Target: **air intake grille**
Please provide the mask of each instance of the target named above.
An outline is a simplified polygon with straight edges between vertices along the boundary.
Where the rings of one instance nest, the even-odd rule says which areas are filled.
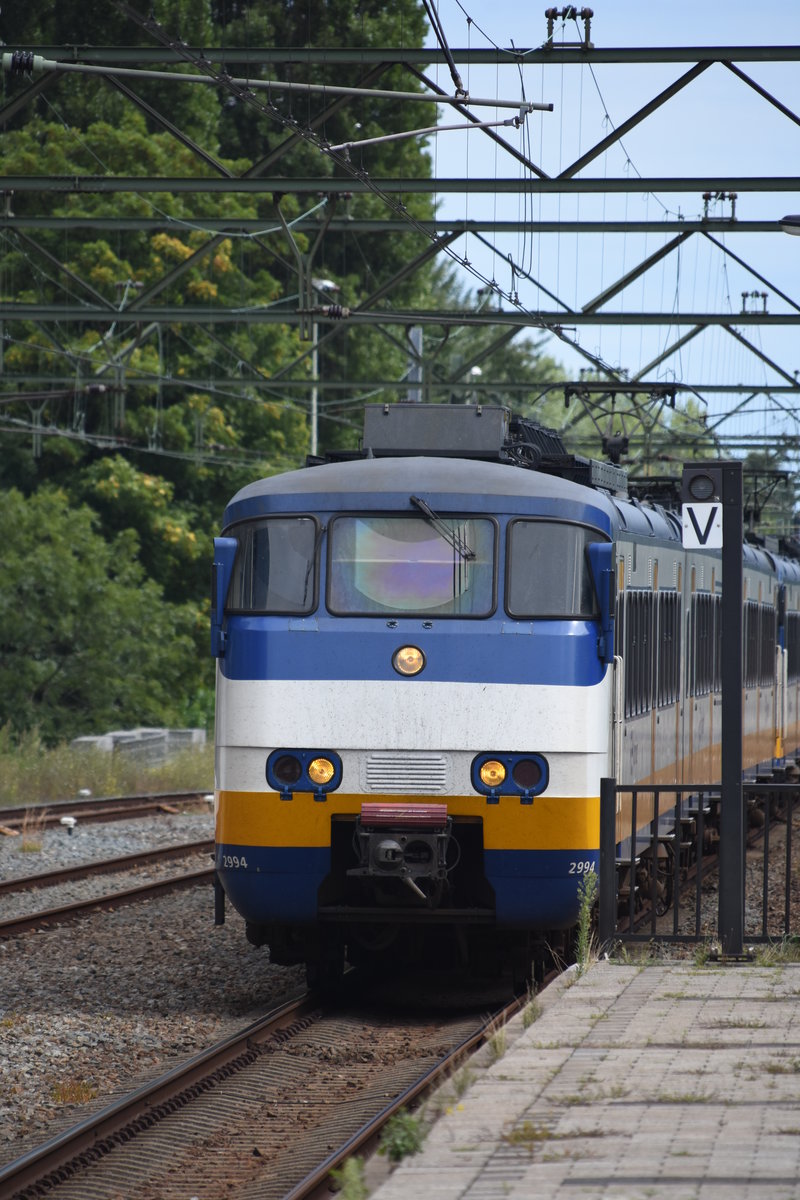
[[[449,780],[448,760],[440,754],[399,753],[395,754],[373,753],[366,758],[365,791],[416,794],[444,793],[448,790]]]

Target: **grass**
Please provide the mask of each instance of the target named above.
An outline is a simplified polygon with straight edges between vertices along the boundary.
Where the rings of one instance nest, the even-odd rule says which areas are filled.
[[[579,886],[578,895],[580,905],[576,941],[576,953],[577,973],[579,977],[587,970],[590,963],[597,958],[597,948],[592,926],[592,918],[599,887],[597,874],[593,871],[584,875]]]
[[[777,1061],[766,1064],[761,1069],[767,1074],[775,1075],[792,1074],[796,1074],[800,1073],[800,1059],[793,1058],[787,1062],[783,1061]]]
[[[380,1138],[379,1154],[387,1156],[391,1162],[398,1163],[405,1157],[416,1153],[421,1149],[425,1136],[426,1130],[421,1118],[402,1110],[389,1118],[383,1129]]]
[[[29,732],[15,742],[8,727],[0,728],[0,823],[3,806],[38,805],[61,799],[72,799],[84,788],[96,796],[108,796],[179,790],[213,791],[213,744],[187,750],[163,765],[150,767],[134,762],[126,756],[92,749],[74,751],[66,743],[55,747],[46,747],[36,732]]]
[[[499,1061],[505,1053],[507,1048],[507,1029],[504,1023],[498,1023],[493,1021],[489,1027],[490,1032],[487,1038],[487,1046],[492,1059],[495,1062]]]
[[[336,1193],[341,1200],[367,1200],[369,1192],[364,1176],[365,1168],[364,1160],[360,1157],[347,1158],[341,1167],[332,1171],[331,1176],[336,1189]]]
[[[800,959],[800,939],[794,936],[786,935],[779,941],[760,946],[756,954],[755,961],[757,965],[771,967],[782,965],[786,963],[797,963]]]
[[[27,809],[23,818],[20,846],[20,850],[25,853],[39,852],[42,848],[42,836],[46,825],[47,809],[41,807],[37,809]]]
[[[564,1141],[582,1138],[594,1138],[606,1136],[603,1130],[590,1130],[578,1129],[568,1132],[558,1133],[546,1126],[527,1120],[507,1133],[502,1134],[502,1138],[508,1145],[525,1148],[532,1154],[534,1149],[539,1145],[552,1141]]]
[[[539,998],[533,993],[522,1011],[522,1023],[524,1029],[528,1029],[541,1015],[543,1010]]]
[[[60,1104],[81,1104],[95,1098],[97,1094],[96,1089],[82,1079],[67,1079],[53,1084],[51,1091],[52,1100]]]

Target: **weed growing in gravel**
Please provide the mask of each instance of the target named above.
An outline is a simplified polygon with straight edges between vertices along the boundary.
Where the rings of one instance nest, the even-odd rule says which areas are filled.
[[[793,1058],[787,1062],[781,1061],[770,1062],[761,1068],[765,1073],[773,1075],[784,1074],[795,1074],[800,1073],[800,1059]]]
[[[367,1200],[369,1192],[364,1176],[364,1160],[358,1156],[346,1159],[341,1168],[335,1169],[330,1173],[340,1200]]]
[[[19,849],[25,853],[29,853],[41,851],[43,842],[42,837],[46,824],[47,810],[42,808],[37,810],[27,809],[23,819]]]
[[[466,1092],[476,1077],[475,1072],[468,1067],[464,1067],[452,1076],[450,1080],[455,1098],[460,1099]]]
[[[576,948],[577,973],[580,977],[587,969],[591,961],[596,955],[596,942],[592,930],[592,921],[593,911],[598,892],[598,881],[597,874],[593,871],[584,875],[578,889],[578,896],[580,905],[577,931]]]
[[[542,1006],[536,994],[532,995],[522,1011],[522,1022],[524,1030],[528,1028],[542,1015]]]
[[[404,1157],[415,1154],[421,1149],[426,1134],[421,1119],[406,1111],[400,1111],[388,1120],[382,1132],[379,1153],[386,1156],[393,1162],[400,1162]]]
[[[786,935],[780,941],[760,946],[755,959],[756,965],[771,967],[800,961],[800,939],[790,935]]]
[[[492,1058],[495,1062],[502,1058],[506,1051],[507,1047],[507,1030],[504,1024],[497,1024],[493,1022],[490,1026],[490,1032],[487,1041],[488,1048]]]
[[[719,1018],[705,1023],[707,1028],[727,1029],[759,1029],[765,1027],[766,1022],[760,1019],[754,1018]]]
[[[56,1103],[63,1104],[79,1104],[86,1103],[97,1095],[96,1089],[81,1079],[71,1079],[54,1083],[51,1089],[51,1096]]]
[[[550,1140],[554,1135],[552,1130],[546,1126],[533,1123],[529,1120],[525,1120],[521,1125],[516,1127],[509,1132],[501,1134],[503,1141],[512,1146],[525,1147],[532,1153],[536,1144]]]
[[[527,1148],[531,1154],[537,1145],[553,1141],[571,1140],[577,1138],[591,1138],[605,1136],[604,1131],[595,1129],[591,1130],[578,1129],[562,1133],[558,1133],[545,1126],[527,1120],[507,1133],[502,1134],[503,1139],[508,1145]]]

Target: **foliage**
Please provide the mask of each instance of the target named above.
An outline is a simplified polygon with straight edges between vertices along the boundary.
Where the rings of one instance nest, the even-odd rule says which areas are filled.
[[[75,797],[84,789],[97,796],[108,796],[193,789],[210,792],[213,788],[213,748],[211,744],[186,750],[163,764],[150,766],[128,756],[91,749],[73,749],[63,742],[53,746],[45,745],[37,729],[28,730],[20,735],[14,733],[9,725],[0,728],[0,806],[13,806],[45,804],[50,801]]]
[[[340,1200],[367,1200],[369,1192],[364,1176],[364,1161],[361,1157],[355,1156],[346,1159],[342,1166],[331,1171],[331,1176]]]
[[[386,1156],[393,1162],[397,1163],[405,1157],[415,1154],[421,1149],[425,1136],[425,1127],[420,1119],[404,1109],[389,1118],[381,1134],[379,1153]]]
[[[45,742],[127,724],[180,724],[181,702],[203,678],[198,667],[200,621],[197,606],[164,604],[161,587],[147,576],[138,560],[138,537],[129,527],[108,541],[97,533],[97,519],[87,506],[70,506],[63,492],[45,486],[27,500],[16,489],[0,493],[0,522],[6,533],[0,549],[0,722],[19,732],[36,726]]]
[[[310,127],[330,144],[433,124],[433,105],[402,105],[375,96],[342,105],[325,96],[270,95],[271,110],[226,88],[141,78],[126,82],[142,104],[99,75],[56,74],[40,89],[6,72],[4,101],[27,101],[10,107],[3,142],[4,173],[77,179],[92,176],[141,178],[129,191],[19,189],[12,198],[16,215],[76,218],[68,233],[44,227],[6,233],[0,261],[0,297],[26,304],[100,305],[112,313],[106,322],[5,320],[3,330],[4,405],[0,417],[0,507],[10,534],[2,549],[0,719],[17,737],[34,728],[44,744],[124,724],[207,724],[213,702],[213,672],[207,655],[208,575],[212,539],[228,499],[252,479],[301,465],[310,443],[305,393],[289,385],[311,378],[309,330],[270,317],[298,307],[298,255],[310,273],[336,281],[336,299],[346,306],[460,307],[465,301],[435,257],[414,271],[407,268],[428,246],[417,233],[292,233],[291,246],[282,225],[313,209],[321,232],[328,215],[387,216],[383,199],[369,192],[344,198],[292,195],[292,177],[341,171],[299,129]],[[250,1],[228,5],[198,5],[186,0],[151,0],[138,11],[190,46],[420,46],[428,20],[418,0],[366,0]],[[409,361],[402,335],[319,320],[318,377],[345,388],[320,392],[320,444],[331,448],[357,445],[363,399],[394,401],[405,393],[403,383],[375,390],[374,381],[403,381]],[[0,38],[11,47],[158,45],[151,33],[107,0],[31,0],[0,12]],[[517,408],[519,381],[550,379],[558,369],[523,335],[508,346],[489,332],[427,332],[433,399],[464,399],[464,371],[478,351],[508,388],[490,399]],[[412,138],[354,150],[355,162],[372,176],[429,176],[432,166],[424,139]],[[145,180],[247,174],[285,179],[281,192],[144,191]],[[292,79],[412,88],[401,67],[295,66]],[[197,227],[198,218],[253,219],[258,234],[210,233]],[[156,301],[172,309],[169,323],[137,319],[136,306]],[[219,325],[180,318],[216,307],[241,318]],[[410,216],[433,217],[431,196],[404,197]],[[274,69],[268,64],[247,68],[267,78]],[[144,218],[159,221],[157,229],[136,226]]]
[[[576,952],[577,974],[582,975],[587,969],[590,963],[594,947],[594,940],[592,927],[594,908],[598,894],[599,884],[597,874],[592,870],[583,875],[578,890],[579,906],[579,914],[576,939]]]

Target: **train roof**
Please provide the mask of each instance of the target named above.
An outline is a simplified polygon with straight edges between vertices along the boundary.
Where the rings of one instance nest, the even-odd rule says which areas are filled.
[[[260,479],[237,492],[224,511],[224,526],[270,513],[307,511],[330,512],[377,510],[408,511],[414,507],[410,498],[419,492],[431,508],[464,510],[467,497],[469,512],[549,515],[593,525],[609,535],[681,543],[682,522],[678,507],[680,481],[640,480],[629,496],[626,471],[616,465],[569,454],[557,432],[499,406],[402,404],[366,405],[362,449],[309,457],[304,468]],[[744,545],[744,565],[776,571],[785,582],[800,582],[800,567],[782,543],[768,549],[755,545]]]
[[[464,507],[464,497],[469,497],[470,512],[550,515],[595,526],[612,537],[620,531],[636,537],[680,542],[680,521],[660,508],[612,496],[569,479],[536,470],[521,470],[507,464],[466,459],[408,455],[399,457],[368,458],[329,463],[260,479],[238,491],[225,510],[224,525],[276,512],[339,511],[372,509],[410,511],[410,496],[420,493],[433,509],[448,509]]]
[[[370,507],[410,509],[410,496],[421,491],[427,502],[447,509],[455,497],[469,496],[471,511],[491,513],[497,510],[523,513],[530,510],[531,501],[571,519],[585,521],[610,532],[616,523],[613,507],[606,495],[569,480],[531,470],[520,470],[498,463],[430,456],[366,458],[314,466],[258,480],[240,490],[226,507],[225,524],[273,511],[297,511],[304,507],[328,511]]]

